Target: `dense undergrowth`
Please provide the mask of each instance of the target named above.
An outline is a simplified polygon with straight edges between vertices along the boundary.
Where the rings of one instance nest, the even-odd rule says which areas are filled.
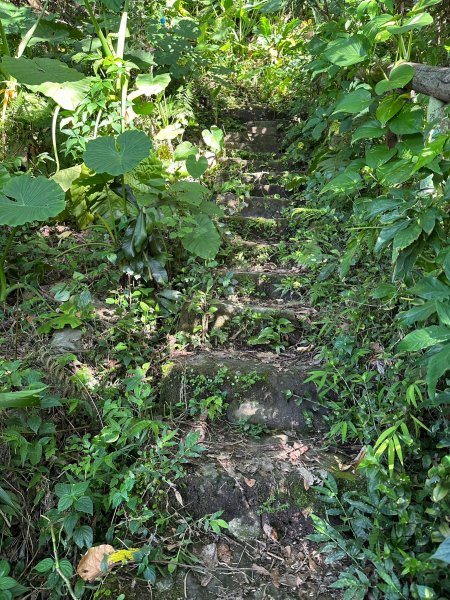
[[[262,265],[272,261],[287,267],[302,267],[302,274],[283,281],[285,294],[301,286],[318,312],[305,340],[323,361],[311,375],[326,403],[329,389],[335,392],[327,443],[364,446],[355,468],[355,490],[339,494],[333,476],[317,491],[329,506],[330,523],[316,517],[316,538],[331,561],[346,558],[347,567],[335,586],[346,590],[344,598],[446,598],[450,593],[450,474],[447,373],[450,355],[449,139],[447,106],[408,91],[414,70],[402,61],[448,66],[448,18],[444,1],[422,0],[398,3],[388,0],[287,2],[103,0],[94,4],[84,0],[71,12],[57,2],[42,2],[43,13],[33,12],[27,2],[0,2],[4,91],[0,177],[0,243],[1,351],[0,372],[1,449],[0,518],[1,536],[0,597],[96,597],[96,585],[83,583],[73,572],[79,558],[94,542],[139,549],[136,576],[152,582],[161,572],[192,560],[188,545],[203,532],[219,533],[226,525],[217,513],[195,522],[177,503],[178,486],[189,460],[203,452],[197,436],[186,422],[186,414],[196,417],[209,401],[210,416],[220,415],[224,399],[218,389],[169,412],[157,402],[161,365],[171,349],[225,343],[200,330],[191,338],[176,331],[181,300],[189,298],[205,316],[228,289],[231,277],[213,271],[230,258],[227,230],[220,223],[221,210],[209,198],[219,179],[224,133],[238,126],[224,111],[237,105],[263,103],[285,119],[286,184],[304,204],[290,214],[289,240],[270,250],[262,248],[243,264]],[[75,361],[78,340],[72,340],[55,360],[48,343],[51,335],[67,327],[84,330],[82,362]],[[286,350],[286,332],[274,322],[264,340],[247,329],[255,344],[280,352]],[[238,169],[226,188],[247,193]]]

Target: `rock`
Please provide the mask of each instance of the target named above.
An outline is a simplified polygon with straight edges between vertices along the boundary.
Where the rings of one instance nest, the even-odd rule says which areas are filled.
[[[255,239],[274,240],[281,241],[285,238],[290,226],[289,220],[284,218],[279,218],[247,217],[236,214],[224,218],[223,221],[227,224],[230,231],[237,233],[244,239],[257,240]]]
[[[51,337],[50,344],[51,351],[55,354],[62,354],[70,352],[76,354],[84,351],[82,340],[82,331],[79,329],[73,329],[69,327],[66,327],[61,330],[55,331]]]
[[[252,340],[252,336],[259,334],[264,327],[276,326],[277,320],[282,319],[289,321],[292,325],[290,333],[280,335],[279,340],[287,345],[301,342],[303,338],[302,332],[308,324],[309,317],[313,314],[313,310],[300,303],[291,302],[269,303],[263,304],[246,303],[234,301],[214,301],[213,305],[215,312],[210,315],[207,320],[187,303],[183,306],[180,315],[179,325],[180,329],[186,332],[193,333],[201,329],[203,334],[209,333],[209,335],[219,339],[224,343],[229,340],[236,341],[246,345],[258,345],[258,343]],[[271,346],[263,342],[259,345]]]
[[[182,357],[168,367],[162,381],[161,399],[164,404],[173,405],[179,402],[181,387],[189,400],[196,377],[201,376],[212,382],[220,368],[225,375],[218,391],[223,392],[228,403],[227,418],[234,423],[244,420],[252,424],[261,425],[269,428],[302,432],[319,432],[324,425],[323,418],[327,412],[319,399],[314,384],[305,382],[313,366],[304,362],[267,357],[263,360],[258,353],[242,356],[231,352],[223,353],[218,352],[204,353]],[[208,396],[215,392],[208,389]]]
[[[250,512],[241,517],[236,517],[227,523],[229,526],[228,533],[240,542],[244,543],[247,542],[251,542],[261,538],[262,532],[261,519],[257,517],[254,513]]]
[[[267,196],[251,196],[243,199],[239,198],[234,194],[228,192],[224,194],[219,194],[216,199],[217,204],[224,207],[229,214],[237,214],[244,217],[261,218],[271,219],[278,218],[282,218],[284,212],[290,210],[291,206],[291,201],[285,198],[275,198]]]
[[[236,270],[232,271],[233,281],[238,282],[233,291],[239,295],[242,290],[245,295],[257,295],[264,298],[289,300],[294,299],[301,299],[306,289],[300,282],[304,276],[304,270],[297,269],[290,271],[283,270],[267,271]],[[283,282],[294,279],[296,284],[295,288],[287,288]]]

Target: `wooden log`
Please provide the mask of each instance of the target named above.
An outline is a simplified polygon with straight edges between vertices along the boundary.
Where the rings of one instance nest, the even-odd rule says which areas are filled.
[[[416,63],[406,63],[414,67],[414,77],[409,87],[416,92],[424,94],[438,99],[446,103],[450,103],[450,67],[439,67]]]

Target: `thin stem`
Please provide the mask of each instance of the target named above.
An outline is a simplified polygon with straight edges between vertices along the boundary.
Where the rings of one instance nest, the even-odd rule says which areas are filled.
[[[7,38],[5,29],[4,28],[2,20],[0,18],[0,34],[2,42],[3,48],[3,53],[4,55],[11,56],[10,50]]]
[[[101,43],[104,53],[106,57],[113,57],[114,55],[109,45],[107,40],[104,35],[96,18],[90,3],[90,0],[83,0],[83,2],[89,15],[91,21],[95,31]]]
[[[60,567],[59,559],[57,550],[56,537],[53,525],[49,520],[52,543],[53,547],[55,570],[63,580],[66,585],[69,594],[73,600],[78,600],[78,599],[73,590],[71,583],[67,577],[62,571]]]
[[[125,179],[124,175],[121,176],[122,186],[122,190],[123,208],[125,216],[126,217],[128,217],[128,210],[126,194]]]
[[[99,109],[95,123],[93,135],[94,139],[96,139],[98,134],[98,131],[102,114],[102,109]]]
[[[17,227],[14,227],[11,232],[8,238],[6,243],[5,248],[0,258],[0,302],[4,302],[6,298],[7,294],[6,281],[6,277],[4,268],[6,259],[17,231]]]
[[[57,105],[54,112],[52,122],[52,141],[55,159],[56,167],[56,173],[58,173],[60,169],[60,165],[56,137],[57,121],[61,107]]]

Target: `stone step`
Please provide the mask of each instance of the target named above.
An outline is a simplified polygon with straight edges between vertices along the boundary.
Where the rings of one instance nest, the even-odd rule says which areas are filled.
[[[209,337],[210,342],[221,345],[232,343],[242,346],[261,347],[267,347],[279,351],[294,345],[306,345],[305,331],[309,329],[311,318],[315,315],[315,310],[298,302],[260,300],[260,303],[247,303],[236,300],[221,300],[213,299],[206,308],[199,310],[190,303],[185,303],[180,311],[179,330],[191,334],[195,334],[205,340]]]
[[[227,214],[235,214],[246,217],[273,219],[276,218],[282,218],[285,211],[289,210],[291,206],[291,201],[286,198],[275,198],[268,196],[251,196],[243,199],[238,197],[232,193],[228,192],[223,194],[218,195],[216,199],[217,204],[225,208]]]
[[[271,196],[278,195],[284,197],[289,197],[289,192],[281,185],[274,183],[258,183],[254,185],[252,192],[254,196]]]
[[[164,404],[174,406],[184,397],[186,404],[199,403],[214,395],[221,395],[226,405],[226,416],[231,423],[238,423],[242,420],[255,425],[261,425],[270,429],[295,431],[299,433],[317,435],[325,426],[324,417],[327,412],[323,402],[319,398],[315,385],[310,382],[306,383],[310,371],[319,365],[297,358],[283,358],[275,354],[258,352],[236,352],[229,350],[225,352],[205,352],[177,357],[164,367],[164,374],[161,385],[161,399]]]
[[[275,218],[249,217],[234,214],[236,215],[227,216],[222,219],[230,231],[238,235],[245,240],[261,241],[269,244],[273,241],[279,241],[284,239],[290,228],[290,221],[286,218]]]
[[[278,155],[280,152],[280,145],[277,137],[261,137],[246,141],[231,141],[225,142],[225,149],[228,151],[240,151],[257,154],[259,153],[274,154]]]
[[[255,105],[254,106],[242,108],[229,109],[222,112],[222,117],[226,117],[231,118],[244,123],[249,121],[270,119],[275,117],[275,112],[263,106]]]
[[[306,289],[304,286],[304,279],[305,269],[298,269],[294,270],[280,270],[266,271],[244,270],[229,270],[228,272],[232,277],[231,285],[232,293],[255,297],[262,297],[277,300],[283,299],[288,300],[299,300],[304,299]]]
[[[274,119],[272,120],[261,120],[247,121],[245,124],[248,130],[269,130],[267,129],[278,131],[280,126],[284,122],[280,119]]]
[[[254,172],[269,172],[274,173],[277,177],[281,172],[286,172],[293,168],[288,162],[276,158],[270,157],[264,160],[260,158],[254,159],[246,159],[234,156],[230,157],[222,157],[218,159],[217,163],[225,166],[238,167],[241,172],[249,171]]]

